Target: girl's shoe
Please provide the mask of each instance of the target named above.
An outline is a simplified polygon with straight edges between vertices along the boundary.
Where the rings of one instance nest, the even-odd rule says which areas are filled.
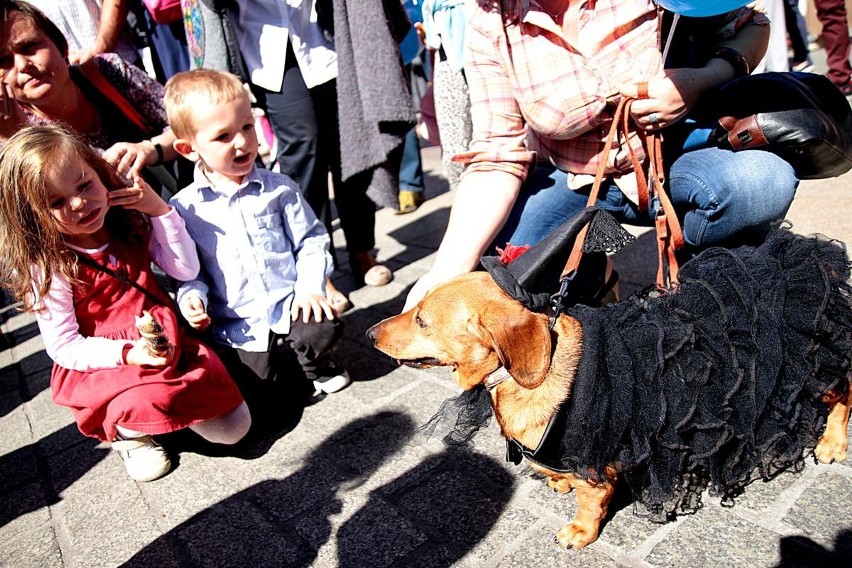
[[[399,190],[399,208],[394,214],[400,215],[414,212],[424,201],[424,196],[422,191]]]
[[[117,438],[111,445],[117,452],[124,462],[125,467],[129,476],[136,481],[153,481],[163,476],[171,470],[170,458],[165,451],[150,435],[127,439]]]

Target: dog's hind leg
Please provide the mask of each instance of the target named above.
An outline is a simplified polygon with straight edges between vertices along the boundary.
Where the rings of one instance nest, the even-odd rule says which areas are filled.
[[[817,460],[822,463],[830,463],[845,460],[848,443],[847,431],[852,403],[852,387],[844,395],[832,391],[823,396],[823,400],[831,407],[827,420],[825,429],[814,450],[814,454]]]
[[[599,535],[600,525],[607,513],[608,507],[614,493],[616,474],[608,468],[607,473],[612,475],[605,481],[593,482],[575,478],[570,479],[570,484],[575,493],[578,506],[578,511],[571,523],[565,525],[556,533],[556,541],[564,548],[581,548],[595,541]]]

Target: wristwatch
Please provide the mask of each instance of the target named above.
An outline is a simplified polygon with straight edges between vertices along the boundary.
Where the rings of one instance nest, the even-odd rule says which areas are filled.
[[[742,77],[750,74],[750,69],[748,61],[743,54],[735,49],[724,46],[717,49],[711,58],[719,58],[729,63],[733,68],[735,72],[735,77]]]

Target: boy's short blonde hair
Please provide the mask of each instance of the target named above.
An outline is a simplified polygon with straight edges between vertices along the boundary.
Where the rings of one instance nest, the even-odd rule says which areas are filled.
[[[248,98],[248,93],[239,78],[231,73],[209,69],[196,69],[175,74],[166,82],[164,96],[164,105],[171,129],[178,138],[192,138],[197,131],[193,119],[194,112],[202,105],[212,106],[242,97]]]

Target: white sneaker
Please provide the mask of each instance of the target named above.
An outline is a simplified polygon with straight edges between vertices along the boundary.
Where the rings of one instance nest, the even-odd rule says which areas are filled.
[[[112,442],[111,446],[119,455],[123,459],[125,467],[129,476],[136,481],[153,481],[163,476],[170,471],[171,467],[170,459],[165,450],[148,435],[136,438],[126,439],[119,438]]]
[[[314,380],[313,384],[316,391],[328,394],[339,392],[345,388],[351,383],[351,379],[346,371],[344,370],[335,375],[321,376]]]

